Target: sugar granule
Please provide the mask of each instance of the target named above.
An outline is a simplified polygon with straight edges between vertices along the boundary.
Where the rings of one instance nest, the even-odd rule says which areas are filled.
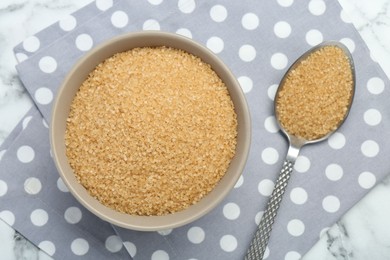
[[[308,140],[318,139],[326,135],[337,128],[344,118],[348,110],[351,100],[353,92],[353,81],[351,68],[349,59],[341,48],[336,46],[326,46],[312,53],[288,74],[284,83],[276,98],[276,110],[279,121],[285,130],[290,134]]]
[[[226,86],[212,69],[198,57],[180,50],[167,47],[144,47],[117,54],[98,65],[81,86],[72,103],[67,125],[65,139],[67,156],[78,181],[86,188],[89,193],[103,204],[117,211],[133,215],[163,215],[180,211],[196,203],[212,190],[224,175],[235,153],[237,133],[237,121],[233,104]]]

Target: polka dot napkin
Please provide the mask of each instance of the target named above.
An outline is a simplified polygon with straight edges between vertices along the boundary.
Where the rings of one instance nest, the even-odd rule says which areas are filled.
[[[134,259],[242,259],[260,220],[287,151],[287,142],[277,128],[273,114],[273,99],[279,82],[289,65],[309,48],[325,40],[339,40],[349,48],[355,60],[357,81],[355,98],[349,118],[339,131],[322,143],[304,147],[298,159],[273,229],[266,253],[266,259],[299,259],[333,223],[390,171],[390,161],[386,158],[390,151],[390,141],[386,134],[390,129],[390,118],[385,111],[390,111],[388,81],[336,1],[311,0],[301,1],[286,0],[268,1],[198,1],[190,0],[108,1],[97,1],[26,40],[15,48],[15,54],[20,63],[17,67],[20,77],[40,112],[35,112],[27,126],[9,147],[0,164],[0,198],[0,217],[6,220],[25,235],[57,258],[72,258],[75,254],[89,257],[93,254],[120,253],[124,247]],[[227,198],[214,210],[198,221],[176,229],[157,232],[137,232],[108,226],[100,222],[72,199],[59,179],[50,156],[47,132],[40,116],[49,122],[52,102],[59,85],[75,61],[87,51],[106,39],[125,32],[142,30],[160,30],[173,32],[192,38],[212,50],[230,67],[240,83],[248,101],[253,123],[251,152],[243,174]],[[100,223],[92,228],[90,223]],[[58,238],[59,231],[64,239]]]
[[[59,177],[51,157],[48,134],[48,126],[35,106],[33,107],[17,127],[22,130],[1,158],[0,165],[0,218],[23,234],[34,243],[47,253],[57,259],[73,259],[80,256],[87,256],[93,259],[124,259],[129,255],[122,245],[122,241],[117,235],[110,225],[94,216],[75,200]]]

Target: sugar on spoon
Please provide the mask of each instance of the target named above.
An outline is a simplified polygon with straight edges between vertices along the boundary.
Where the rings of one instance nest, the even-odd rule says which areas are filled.
[[[263,258],[269,239],[273,224],[294,165],[300,150],[303,145],[315,143],[325,140],[340,127],[347,117],[352,104],[355,90],[355,71],[352,56],[347,47],[338,42],[328,41],[314,47],[305,53],[290,67],[281,81],[275,96],[274,109],[278,125],[289,141],[289,147],[286,158],[261,220],[246,254],[245,260],[259,260]]]

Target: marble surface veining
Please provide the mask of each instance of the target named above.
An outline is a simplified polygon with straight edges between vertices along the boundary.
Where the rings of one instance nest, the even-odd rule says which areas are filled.
[[[390,78],[390,0],[374,0],[370,1],[360,0],[339,0],[339,2],[342,6],[345,13],[358,31],[370,50],[372,56],[380,65],[388,77]]]
[[[17,123],[32,105],[32,101],[21,85],[15,69],[16,62],[11,49],[22,40],[55,22],[65,15],[91,2],[93,0],[1,0],[0,6],[0,145]],[[318,241],[308,253],[301,258],[304,260],[363,260],[368,259],[375,260],[390,259],[390,175],[383,182],[378,185],[333,226],[323,232]],[[355,26],[368,46],[372,56],[380,65],[389,78],[390,76],[390,0],[338,0],[344,9],[343,13]],[[46,254],[40,251],[7,224],[0,220],[0,258],[5,260],[34,259],[51,259]],[[284,260],[294,260],[294,258]]]
[[[64,16],[80,8],[88,3],[92,2],[92,0],[2,0],[0,3],[0,98],[0,145],[19,121],[32,105],[32,101],[22,86],[17,75],[15,68],[16,62],[12,50],[15,45],[19,43],[27,37],[34,34],[60,19]]]
[[[369,259],[374,260],[383,260],[390,259],[390,227],[389,223],[390,215],[390,175],[383,182],[379,184],[371,191],[357,204],[333,226],[330,229],[323,233],[319,241],[313,247],[301,260],[365,260]]]
[[[379,184],[370,192],[332,227],[321,235],[319,242],[301,259],[306,260],[365,260],[369,259],[376,260],[381,260],[390,259],[390,227],[389,223],[390,215],[390,174],[383,182]],[[384,0],[366,1],[362,0],[339,0],[346,14],[359,32],[361,36],[366,43],[374,60],[378,62],[388,77],[390,77],[390,0]]]

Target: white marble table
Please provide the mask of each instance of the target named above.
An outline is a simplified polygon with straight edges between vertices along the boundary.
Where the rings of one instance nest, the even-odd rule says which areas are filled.
[[[20,83],[14,67],[16,63],[11,49],[20,41],[53,23],[65,15],[87,4],[93,0],[3,0],[0,3],[0,144],[6,138],[16,124],[31,106],[32,102]],[[390,168],[389,176],[372,190],[363,200],[356,205],[338,222],[319,238],[319,242],[301,259],[308,260],[337,260],[341,259],[356,260],[370,259],[375,260],[390,259],[390,227],[389,223],[390,215]],[[339,0],[344,9],[345,14],[355,26],[370,49],[372,57],[380,64],[386,74],[390,78],[390,0]],[[20,259],[50,259],[47,255],[40,251],[0,219],[0,258],[5,260]]]

